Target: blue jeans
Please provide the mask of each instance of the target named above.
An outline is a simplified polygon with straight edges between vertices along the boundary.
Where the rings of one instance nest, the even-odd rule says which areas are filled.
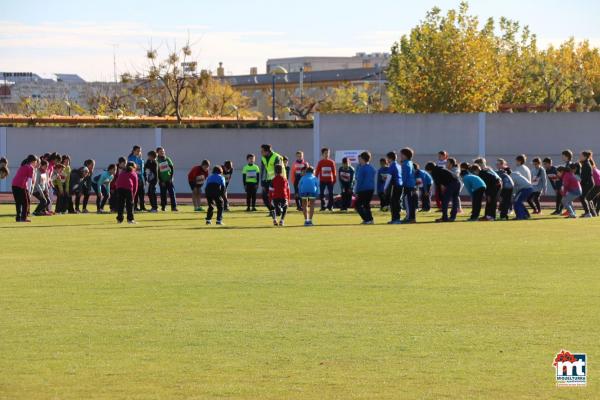
[[[575,192],[569,192],[564,195],[562,199],[562,203],[564,207],[569,213],[572,217],[576,215],[573,205],[573,200],[577,199],[577,198],[581,197],[582,193],[581,191],[577,191]]]
[[[104,207],[110,196],[110,195],[109,191],[105,185],[101,185],[100,188],[97,183],[93,181],[92,186],[92,187],[96,195],[96,202],[97,210],[103,210]]]
[[[532,187],[531,188],[523,189],[519,191],[515,197],[514,202],[513,208],[515,212],[517,219],[526,219],[530,217],[530,215],[527,209],[524,204],[527,200],[533,191]]]

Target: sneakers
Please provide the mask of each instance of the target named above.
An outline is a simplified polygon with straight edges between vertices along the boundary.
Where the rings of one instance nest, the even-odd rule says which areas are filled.
[[[591,218],[593,217],[591,213],[586,213],[582,215],[581,218]]]
[[[222,221],[218,220],[216,221],[216,225],[218,225],[223,226],[224,224]]]
[[[128,220],[128,224],[136,224],[138,223],[134,220],[130,220],[129,222]]]
[[[374,221],[372,220],[368,221],[365,221],[361,222],[361,225],[374,225]]]
[[[253,212],[257,212],[258,211],[254,206],[251,211]]]
[[[389,225],[398,225],[402,224],[402,221],[400,220],[392,220],[387,223]]]
[[[313,220],[307,220],[306,222],[305,220],[304,226],[314,226],[313,222],[311,221]]]
[[[211,220],[206,220],[206,225],[211,225],[212,224]]]
[[[158,213],[158,210],[156,209],[152,209],[148,212],[151,213]]]
[[[278,223],[276,219],[273,220],[273,225],[276,226],[278,226]]]
[[[284,220],[282,220],[279,222],[279,226],[283,226],[282,227],[285,225]]]
[[[246,212],[250,212],[251,210],[250,206],[249,208],[248,206],[246,209]]]
[[[569,214],[564,218],[569,219],[573,219],[577,218],[577,216],[572,214]]]
[[[81,212],[81,213],[86,214],[90,213],[89,212],[87,209],[83,209]]]

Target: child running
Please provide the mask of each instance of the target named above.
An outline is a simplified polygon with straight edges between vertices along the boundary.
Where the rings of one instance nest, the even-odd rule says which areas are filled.
[[[136,224],[134,217],[134,201],[138,188],[139,183],[136,163],[129,160],[126,165],[125,170],[120,173],[116,181],[117,199],[118,202],[117,207],[117,223],[121,224],[124,219],[124,211],[126,208],[127,216],[127,222],[130,224]]]
[[[217,210],[216,225],[223,225],[223,214],[224,204],[225,188],[226,184],[225,179],[223,176],[223,171],[221,166],[214,166],[212,173],[206,181],[205,186],[205,194],[207,199],[208,207],[206,218],[206,224],[211,225],[215,206],[216,206]]]
[[[247,204],[246,212],[257,212],[256,203],[258,187],[258,183],[260,174],[260,167],[256,163],[256,158],[254,154],[248,154],[246,157],[247,164],[243,167],[242,172],[242,180],[245,192],[246,192],[246,206]]]
[[[318,180],[314,174],[314,169],[310,166],[305,169],[304,174],[300,180],[299,185],[300,196],[302,200],[302,208],[305,221],[304,226],[313,226],[314,204],[316,198],[319,194],[319,184]]]
[[[269,195],[272,206],[271,211],[274,226],[284,226],[284,222],[288,206],[288,201],[290,197],[288,182],[284,174],[284,168],[280,163],[275,166],[275,176],[271,183],[271,186]],[[280,216],[280,220],[278,223],[277,218],[278,214]]]

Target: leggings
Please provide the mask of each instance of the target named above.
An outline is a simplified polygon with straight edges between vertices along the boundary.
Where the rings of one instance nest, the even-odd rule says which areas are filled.
[[[534,213],[538,213],[541,212],[541,207],[540,200],[541,192],[537,191],[535,191],[531,193],[531,194],[527,200],[527,201],[529,205],[532,209]]]
[[[26,221],[28,216],[29,208],[29,204],[30,200],[29,193],[27,190],[20,187],[12,186],[12,191],[15,202],[16,212],[16,222]]]

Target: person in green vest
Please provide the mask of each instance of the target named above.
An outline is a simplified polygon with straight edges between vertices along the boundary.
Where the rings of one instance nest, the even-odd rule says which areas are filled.
[[[275,165],[283,165],[283,160],[282,156],[272,150],[272,146],[268,144],[263,144],[261,147],[261,178],[262,198],[265,205],[269,211],[269,216],[271,216],[271,206],[269,202],[269,189],[272,181],[275,176]],[[285,171],[284,176],[285,178]]]
[[[256,158],[254,154],[248,154],[246,158],[247,164],[243,167],[242,171],[242,175],[243,183],[246,195],[247,212],[251,211],[256,212],[256,201],[259,177],[261,172],[259,167],[255,163]]]
[[[161,204],[162,211],[165,211],[167,203],[167,192],[169,196],[171,204],[171,210],[175,212],[177,211],[177,205],[174,186],[173,183],[174,165],[171,159],[167,157],[164,148],[158,147],[156,150],[157,156],[158,174],[158,178],[160,190]]]

